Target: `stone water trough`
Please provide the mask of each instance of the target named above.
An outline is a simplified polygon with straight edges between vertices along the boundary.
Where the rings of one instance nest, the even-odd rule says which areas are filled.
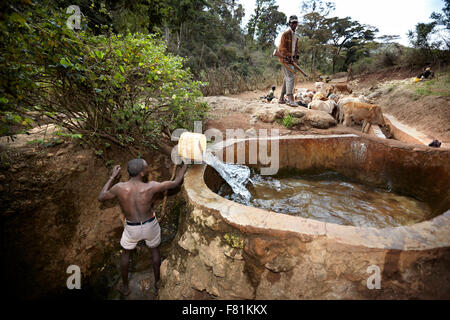
[[[161,272],[162,276],[161,299],[430,299],[450,299],[450,151],[415,145],[408,145],[402,142],[355,135],[335,135],[331,136],[279,136],[279,167],[303,170],[331,170],[370,186],[389,188],[394,192],[409,195],[430,204],[433,213],[426,221],[408,226],[379,229],[338,225],[299,217],[280,214],[242,205],[223,198],[215,193],[223,182],[214,169],[205,165],[193,165],[185,176],[183,189],[187,204],[180,218],[180,226],[170,256],[162,262]],[[245,149],[247,162],[251,138],[238,142],[232,142],[223,148]],[[226,162],[238,161],[236,155]]]

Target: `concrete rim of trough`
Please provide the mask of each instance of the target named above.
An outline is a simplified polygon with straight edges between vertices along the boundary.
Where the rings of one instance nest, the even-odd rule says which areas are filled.
[[[224,198],[213,192],[206,184],[204,180],[204,175],[207,165],[203,164],[196,164],[189,169],[185,177],[183,186],[189,202],[195,207],[203,208],[216,213],[227,223],[247,233],[291,235],[302,238],[309,237],[317,238],[322,237],[332,241],[355,246],[378,249],[405,250],[425,250],[450,246],[450,210],[432,219],[412,225],[379,229],[371,227],[364,227],[346,226],[293,216],[286,215],[242,205]],[[319,139],[335,137],[347,138],[359,136],[351,134],[350,135],[317,136],[313,135],[281,137],[277,139]],[[237,142],[251,139],[241,139],[223,143],[221,148]]]

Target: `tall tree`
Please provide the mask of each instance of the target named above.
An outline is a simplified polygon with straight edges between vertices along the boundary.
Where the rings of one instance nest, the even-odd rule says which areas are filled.
[[[251,16],[247,25],[247,33],[251,39],[256,40],[259,46],[263,48],[269,47],[273,44],[281,26],[286,23],[286,15],[278,10],[279,6],[275,4],[275,0],[256,0],[256,4],[254,13]]]
[[[269,7],[264,11],[262,13],[257,24],[256,36],[258,44],[263,48],[272,47],[279,31],[280,27],[286,24],[287,19],[286,15],[278,10],[278,6],[273,5]]]
[[[435,44],[431,43],[431,36],[436,25],[436,22],[432,22],[430,23],[417,23],[414,31],[410,30],[408,33],[408,37],[411,44],[416,48],[427,50],[431,50]]]
[[[270,7],[275,6],[275,0],[256,0],[254,13],[250,16],[249,22],[247,24],[247,32],[250,37],[250,38],[254,39],[255,34],[261,17],[266,10]]]
[[[435,20],[437,23],[437,24],[445,26],[446,30],[450,30],[450,0],[444,0],[445,5],[443,9],[442,8],[443,13],[439,13],[433,12],[431,16],[431,18]]]
[[[223,34],[227,42],[231,42],[237,40],[241,40],[240,36],[242,32],[240,25],[244,16],[244,10],[242,5],[237,3],[235,0],[210,0],[211,12],[216,15],[223,30],[221,31]]]
[[[180,47],[182,40],[183,28],[184,24],[188,21],[193,21],[203,9],[207,4],[205,0],[169,0],[170,6],[173,9],[171,13],[172,18],[171,21],[173,24],[177,37],[177,52],[180,53]]]
[[[332,70],[335,74],[336,65],[338,58],[340,55],[342,50],[347,44],[351,43],[359,45],[366,41],[370,41],[374,40],[376,31],[378,33],[378,29],[370,26],[362,25],[359,22],[351,20],[350,17],[341,18],[333,17],[326,20],[327,26],[330,32],[331,37],[332,51]]]
[[[318,13],[323,16],[327,16],[332,12],[335,10],[335,3],[331,2],[325,2],[322,0],[304,0],[301,4],[300,8],[303,11],[314,13]]]
[[[442,13],[433,12],[430,18],[433,19],[436,24],[435,30],[437,28],[436,32],[446,44],[447,50],[450,50],[450,0],[444,0],[445,4],[444,8],[442,9]]]

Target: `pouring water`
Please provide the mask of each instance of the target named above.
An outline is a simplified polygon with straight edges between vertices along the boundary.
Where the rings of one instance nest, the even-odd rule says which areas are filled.
[[[232,189],[234,193],[234,200],[240,200],[244,203],[250,203],[251,195],[247,189],[246,184],[251,181],[250,178],[251,171],[247,166],[236,164],[231,164],[223,162],[206,149],[206,136],[198,133],[184,132],[180,137],[178,147],[178,153],[181,158],[203,162],[214,168],[219,174],[228,184]]]

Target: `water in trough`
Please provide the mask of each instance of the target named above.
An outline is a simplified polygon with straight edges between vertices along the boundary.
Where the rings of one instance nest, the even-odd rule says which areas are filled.
[[[246,205],[280,213],[315,219],[323,222],[362,227],[374,227],[378,228],[393,227],[404,225],[409,225],[426,220],[431,213],[430,207],[425,203],[410,197],[396,194],[384,189],[375,188],[353,182],[334,172],[324,172],[317,174],[293,173],[275,176],[261,176],[251,169],[251,176],[247,178],[247,172],[242,168],[234,172],[245,172],[245,178],[239,177],[241,182],[247,179],[251,182],[247,185],[250,198],[236,194],[225,182],[217,193],[228,199]]]
[[[212,154],[210,153],[205,153],[205,156],[203,157],[203,161],[215,169],[223,179],[227,182],[229,187],[231,187],[232,191],[231,199],[238,202],[243,203],[249,203],[252,197],[249,191],[247,190],[246,185],[250,180],[250,175],[251,173],[250,168],[244,165],[224,163]]]

